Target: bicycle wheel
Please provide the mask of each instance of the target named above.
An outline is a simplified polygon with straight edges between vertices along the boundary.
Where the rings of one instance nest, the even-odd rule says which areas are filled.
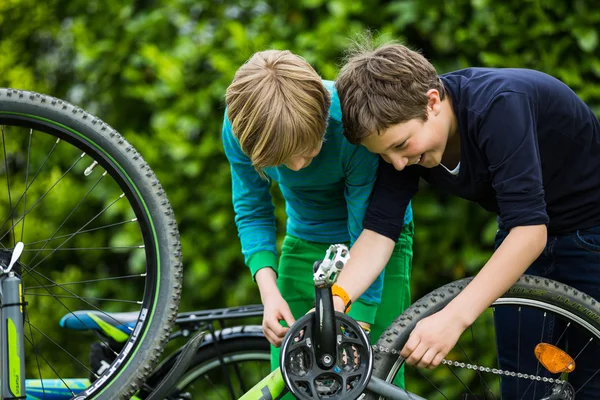
[[[584,350],[600,345],[600,306],[594,299],[566,285],[547,279],[525,275],[486,311],[462,335],[457,344],[445,359],[451,361],[432,370],[411,367],[406,369],[407,391],[428,399],[500,399],[500,389],[501,379],[513,379],[520,388],[519,396],[509,398],[521,398],[522,394],[538,399],[548,396],[553,384],[548,379],[568,379],[566,374],[551,374],[535,360],[535,354],[517,345],[519,357],[529,357],[538,365],[534,374],[527,374],[523,371],[500,369],[498,362],[494,325],[494,312],[511,309],[517,318],[510,334],[515,334],[517,344],[523,332],[535,332],[543,343],[549,330],[554,329],[554,344],[572,357],[577,365],[577,360]],[[465,288],[472,278],[467,278],[444,286],[423,297],[405,311],[380,337],[375,347],[373,376],[391,382],[404,361],[395,350],[402,349],[415,325],[421,320],[441,310]],[[575,332],[585,335],[586,341],[576,345],[582,349],[575,350],[575,345],[565,345],[565,339]],[[524,316],[532,310],[541,310],[542,324],[531,324]],[[373,400],[379,397],[371,393],[366,397]]]
[[[0,248],[9,252],[20,241],[26,245],[18,266],[21,271],[26,306],[25,333],[26,377],[36,379],[59,379],[88,376],[88,353],[91,342],[107,340],[96,331],[70,332],[55,328],[62,315],[84,309],[115,313],[136,311],[139,315],[126,343],[114,361],[90,387],[77,395],[77,390],[71,390],[73,397],[96,399],[130,398],[158,360],[176,315],[181,289],[181,267],[179,235],[171,207],[162,188],[153,172],[137,151],[116,131],[98,118],[64,101],[36,93],[10,89],[0,89],[0,134],[2,142],[0,176],[4,182],[0,191]],[[119,321],[105,313],[109,320]]]
[[[237,399],[270,373],[270,346],[263,334],[257,335],[257,329],[246,329],[251,327],[234,327],[206,336],[205,340],[187,370],[178,381],[173,391],[169,396],[170,399]],[[147,381],[149,385],[157,384],[168,371],[174,360],[170,360],[160,367],[156,374]],[[143,392],[139,397],[144,398]]]

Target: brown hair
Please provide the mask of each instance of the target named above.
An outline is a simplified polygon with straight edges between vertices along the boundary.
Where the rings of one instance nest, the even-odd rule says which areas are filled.
[[[397,43],[391,42],[375,47],[370,36],[365,36],[354,42],[349,52],[344,65],[336,81],[336,87],[341,102],[344,133],[349,142],[357,144],[373,133],[379,134],[390,126],[416,118],[426,121],[428,98],[426,94],[429,89],[439,90],[441,101],[445,96],[444,87],[432,64],[419,53]]]
[[[266,167],[282,165],[292,156],[312,153],[322,142],[327,125],[330,102],[330,96],[319,76],[306,60],[288,51],[268,50],[254,54],[236,73],[233,81],[226,92],[227,115],[231,123],[233,132],[240,144],[242,150],[250,159],[257,171],[264,177],[262,170]]]

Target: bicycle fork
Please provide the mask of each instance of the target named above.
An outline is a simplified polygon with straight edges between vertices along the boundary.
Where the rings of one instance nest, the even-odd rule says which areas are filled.
[[[22,243],[18,243],[13,252],[3,251],[0,255],[0,346],[1,350],[0,369],[0,400],[25,399],[25,372],[23,323],[24,307],[22,281],[18,273],[12,270],[22,251],[23,247]]]

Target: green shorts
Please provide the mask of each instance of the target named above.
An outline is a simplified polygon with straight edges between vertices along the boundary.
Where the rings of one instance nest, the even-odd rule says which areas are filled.
[[[410,279],[412,260],[412,249],[414,230],[414,225],[412,221],[405,226],[395,247],[393,254],[385,268],[384,283],[381,304],[371,304],[359,299],[353,304],[349,315],[356,320],[371,323],[371,343],[375,343],[381,334],[410,304]],[[288,304],[295,319],[299,319],[314,307],[314,284],[312,279],[313,263],[323,258],[330,244],[318,243],[304,240],[287,234],[282,247],[277,280],[279,289]],[[271,366],[274,370],[279,367],[280,350],[272,346],[271,357]],[[397,375],[395,384],[404,387],[403,369]],[[286,395],[283,399],[294,398]]]

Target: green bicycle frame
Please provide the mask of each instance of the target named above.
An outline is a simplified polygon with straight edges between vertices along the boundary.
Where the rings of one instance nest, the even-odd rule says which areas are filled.
[[[285,384],[280,368],[277,368],[237,400],[275,400],[280,399],[289,392]],[[427,400],[419,396],[399,388],[378,378],[372,377],[371,378],[367,388],[373,392],[390,399],[399,400]]]
[[[0,390],[0,399],[11,399],[24,398],[25,394],[25,372],[23,322],[23,312],[24,306],[22,298],[22,280],[12,271],[7,274],[3,273],[0,277],[0,343],[1,351],[0,374],[1,379]]]
[[[239,399],[237,400],[275,400],[279,399],[288,393],[280,368],[277,368],[257,384]]]

